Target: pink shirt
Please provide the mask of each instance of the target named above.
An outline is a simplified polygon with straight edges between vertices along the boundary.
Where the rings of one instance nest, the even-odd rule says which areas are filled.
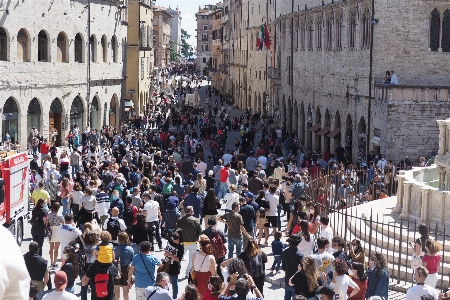
[[[422,257],[422,262],[426,262],[427,263],[426,267],[429,272],[429,274],[432,274],[437,273],[439,263],[441,259],[440,255],[432,256],[425,254],[423,258]]]

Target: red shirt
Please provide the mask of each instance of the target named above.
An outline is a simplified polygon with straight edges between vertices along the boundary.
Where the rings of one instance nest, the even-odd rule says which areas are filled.
[[[211,290],[208,289],[208,291],[204,293],[203,298],[202,296],[202,300],[214,300],[219,298],[216,297],[212,297],[211,294]]]
[[[229,173],[228,168],[224,167],[220,170],[220,182],[227,182],[227,177],[228,179]]]
[[[167,136],[167,134],[163,132],[160,134],[160,138],[161,142],[164,142]]]
[[[262,156],[260,155],[265,155],[265,153],[264,149],[260,148],[258,148],[256,152],[257,155]]]
[[[425,254],[422,259],[422,262],[426,262],[427,263],[426,268],[429,272],[429,274],[433,274],[437,272],[439,263],[441,259],[440,255],[431,256],[427,254]]]
[[[46,143],[42,143],[40,146],[40,153],[45,155],[49,153],[49,148],[50,148],[48,144]]]
[[[138,210],[136,206],[133,206],[131,205],[133,204],[130,204],[126,203],[126,207],[127,207],[131,206],[132,206],[132,207],[133,219],[134,217],[133,222],[132,226],[133,225],[135,225],[137,220],[137,218]]]

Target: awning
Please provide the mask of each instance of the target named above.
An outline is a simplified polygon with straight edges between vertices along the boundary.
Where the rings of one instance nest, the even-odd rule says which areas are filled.
[[[380,144],[380,137],[374,136],[371,141],[372,141],[373,144],[378,145]]]
[[[331,138],[333,138],[338,134],[340,133],[341,129],[342,128],[337,127],[331,131],[327,136]]]
[[[132,100],[126,100],[128,99],[124,100],[124,107],[127,107],[134,108],[134,104]]]
[[[317,123],[314,125],[310,128],[309,127],[309,131],[315,132],[316,131],[321,127],[321,123]]]
[[[330,128],[329,126],[325,126],[324,128],[320,130],[317,134],[320,135],[324,135],[329,132]]]

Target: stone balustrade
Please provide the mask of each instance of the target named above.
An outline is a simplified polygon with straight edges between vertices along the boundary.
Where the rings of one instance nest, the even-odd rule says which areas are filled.
[[[375,99],[387,101],[414,102],[446,102],[450,101],[449,97],[450,95],[450,87],[441,86],[417,86],[399,85],[381,84],[377,83],[375,86]]]

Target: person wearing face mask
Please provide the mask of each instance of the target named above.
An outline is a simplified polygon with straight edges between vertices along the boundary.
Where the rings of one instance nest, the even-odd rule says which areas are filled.
[[[352,262],[357,262],[361,263],[365,268],[365,252],[361,245],[361,244],[360,240],[356,239],[354,239],[351,243],[349,249],[349,260],[350,258]]]
[[[331,251],[336,260],[337,259],[339,258],[342,259],[346,261],[346,257],[344,249],[345,245],[345,242],[343,238],[338,236],[334,236],[336,237],[333,237],[331,247],[332,245],[332,249]]]
[[[172,288],[172,295],[175,300],[178,294],[178,279],[180,272],[180,266],[184,253],[184,249],[183,238],[181,229],[177,229],[177,230],[173,232],[172,237],[170,237],[164,250],[164,255],[166,260],[171,260],[171,263],[168,272],[169,277]]]
[[[332,274],[333,270],[333,263],[335,259],[333,255],[328,252],[327,249],[331,248],[330,246],[330,242],[324,237],[319,237],[317,240],[317,244],[318,250],[316,254],[316,255],[320,257],[322,261],[322,265],[318,266],[318,270],[319,274],[325,273],[326,274]],[[330,278],[331,280],[331,275]]]
[[[320,218],[320,223],[321,231],[319,235],[319,238],[323,237],[324,238],[328,240],[329,244],[330,245],[331,245],[333,237],[333,230],[329,225],[329,217],[325,214],[323,214]],[[327,250],[330,253],[332,253],[331,247],[328,247]]]

